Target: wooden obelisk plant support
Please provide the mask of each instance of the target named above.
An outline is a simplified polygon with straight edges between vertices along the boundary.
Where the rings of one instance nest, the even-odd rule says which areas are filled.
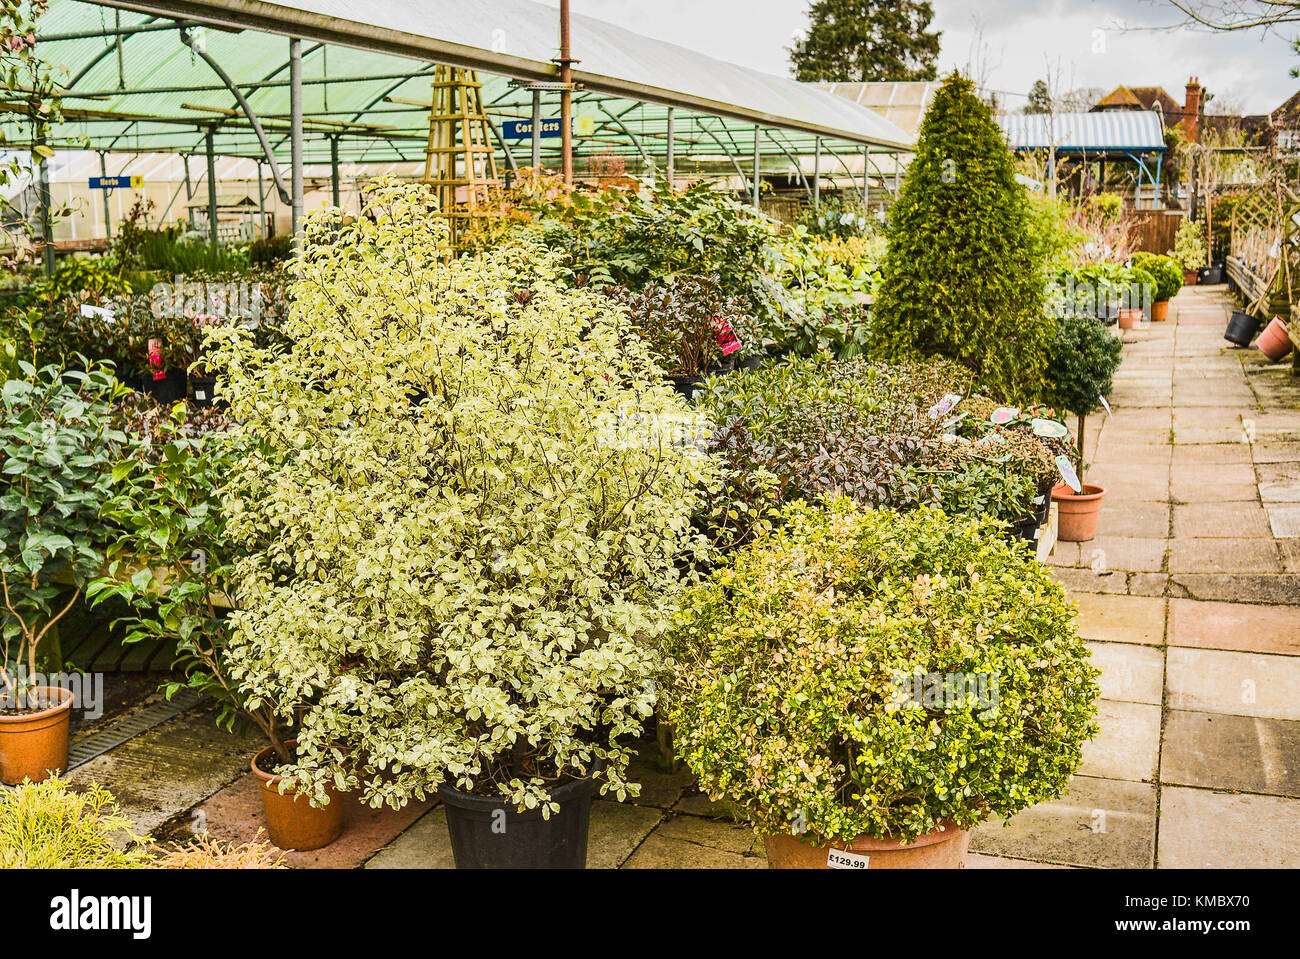
[[[482,105],[481,84],[475,71],[442,65],[436,65],[423,181],[438,197],[438,212],[433,215],[449,220],[454,243],[467,221],[481,213],[488,200],[489,190],[498,184],[498,176],[489,122]]]

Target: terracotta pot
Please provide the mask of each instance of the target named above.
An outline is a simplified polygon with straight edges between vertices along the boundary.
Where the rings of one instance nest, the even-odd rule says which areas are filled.
[[[941,828],[920,837],[912,844],[902,844],[895,840],[860,837],[847,843],[841,842],[830,845],[815,845],[798,837],[789,835],[764,837],[769,867],[781,869],[820,869],[833,868],[827,863],[832,851],[847,853],[844,863],[836,868],[898,869],[909,868],[963,868],[970,837],[969,831],[957,828],[954,822],[948,821]]]
[[[1082,484],[1082,491],[1076,494],[1068,485],[1062,483],[1053,487],[1052,498],[1058,505],[1058,540],[1076,542],[1090,541],[1095,537],[1102,500],[1106,492],[1103,487],[1087,484]]]
[[[1162,322],[1168,319],[1169,300],[1153,301],[1151,308],[1151,320],[1154,322]]]
[[[1143,310],[1140,308],[1121,308],[1119,311],[1118,324],[1121,329],[1136,329],[1143,318]]]
[[[252,761],[252,768],[261,783],[261,794],[268,833],[272,843],[284,850],[313,850],[330,844],[341,834],[344,824],[344,803],[333,786],[327,787],[328,805],[319,808],[311,805],[307,799],[296,796],[290,787],[283,795],[279,791],[279,785],[283,777],[268,773],[259,767],[260,762],[271,755],[275,747],[268,746],[257,754]]]
[[[26,779],[36,782],[44,781],[55,771],[63,771],[67,769],[70,712],[74,697],[72,691],[55,687],[36,687],[33,691],[39,695],[56,701],[57,705],[31,713],[22,713],[0,708],[0,781],[8,785],[18,785]]]
[[[1184,286],[1190,286],[1197,285],[1199,275],[1199,271],[1195,270],[1188,270],[1184,269]]]
[[[1281,360],[1289,354],[1293,346],[1285,323],[1279,317],[1274,317],[1258,338],[1255,345],[1270,359],[1276,361]]]

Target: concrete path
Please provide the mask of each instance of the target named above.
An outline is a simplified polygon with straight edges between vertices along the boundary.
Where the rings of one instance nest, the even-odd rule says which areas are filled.
[[[1222,288],[1188,288],[1175,301],[1169,322],[1129,332],[1112,402],[1114,414],[1089,417],[1087,478],[1107,488],[1098,537],[1088,544],[1058,544],[1050,563],[1080,607],[1081,629],[1102,672],[1101,735],[1090,744],[1068,796],[975,831],[968,867],[1300,867],[1300,382],[1253,350],[1232,350],[1222,338],[1230,303]],[[75,770],[73,781],[99,780],[119,795],[143,828],[171,837],[197,827],[229,839],[251,839],[260,824],[260,805],[247,761],[258,746],[217,731],[204,708],[169,721]],[[689,773],[664,774],[653,764],[654,743],[648,742],[632,771],[644,794],[627,804],[600,800],[593,807],[589,865],[608,868],[752,868],[765,866],[761,841],[698,792]],[[433,802],[396,812],[352,808],[346,836],[324,850],[290,856],[293,866],[408,868],[452,865],[444,811]]]

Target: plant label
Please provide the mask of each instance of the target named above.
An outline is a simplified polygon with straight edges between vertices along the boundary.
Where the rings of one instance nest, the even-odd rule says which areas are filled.
[[[1104,395],[1099,397],[1100,401],[1109,419],[1112,415],[1112,412],[1106,397]]]
[[[1082,486],[1069,459],[1065,454],[1056,456],[1055,460],[1063,480],[1076,493],[1082,492]]]
[[[992,412],[989,418],[990,422],[996,425],[1005,425],[1017,419],[1020,414],[1020,409],[1012,407],[1000,407]]]
[[[717,318],[718,331],[716,337],[718,345],[723,355],[727,356],[741,349],[742,344],[728,321],[724,318]]]
[[[952,410],[955,406],[963,397],[956,394],[947,394],[929,410],[929,415],[931,419],[937,419]]]
[[[867,869],[870,857],[865,855],[832,848],[828,850],[827,867],[835,869],[851,869],[856,870]]]
[[[1036,418],[1032,420],[1032,428],[1035,435],[1048,438],[1063,438],[1069,435],[1068,429],[1064,424],[1051,420]]]
[[[113,322],[115,318],[113,311],[107,308],[99,307],[89,304],[83,304],[80,309],[81,316],[88,318],[98,315],[106,322]]]

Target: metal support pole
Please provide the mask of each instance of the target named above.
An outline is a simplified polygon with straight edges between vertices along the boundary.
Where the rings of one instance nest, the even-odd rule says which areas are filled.
[[[42,157],[39,164],[39,194],[40,218],[43,243],[43,258],[44,270],[47,277],[52,275],[54,271],[55,257],[48,162],[48,158]]]
[[[820,205],[820,169],[822,149],[822,140],[820,136],[815,138],[815,167],[813,173],[813,203],[814,209],[818,209]]]
[[[258,177],[259,229],[261,236],[265,237],[269,235],[266,222],[265,195],[262,167],[262,162],[260,159],[257,165]]]
[[[532,93],[532,117],[531,140],[531,166],[534,171],[539,170],[541,163],[541,128],[542,120],[541,91],[534,89]]]
[[[562,175],[566,185],[572,185],[573,181],[572,97],[572,60],[570,56],[570,0],[560,0],[561,33],[560,54],[561,81],[563,85],[561,96]]]
[[[760,209],[760,164],[761,156],[760,147],[761,127],[756,124],[754,129],[753,148],[753,174],[752,201],[753,207],[756,211]]]
[[[869,181],[868,174],[870,147],[863,147],[863,168],[862,191],[862,199],[864,210],[869,202]]]
[[[674,190],[675,172],[675,132],[674,128],[675,108],[668,106],[666,117],[666,174],[669,190]]]
[[[341,206],[340,193],[339,154],[339,141],[338,136],[330,137],[331,162],[332,204],[336,208]]]
[[[302,48],[300,38],[290,38],[291,151],[291,189],[292,205],[291,234],[297,236],[304,206],[303,165],[303,101],[302,78]]]
[[[205,142],[207,166],[208,192],[208,207],[210,242],[215,251],[218,246],[217,199],[217,187],[215,166],[214,133],[213,127],[209,126],[205,134]]]
[[[105,222],[105,238],[111,240],[111,224],[109,194],[109,190],[103,190],[103,198]],[[107,179],[106,157],[106,153],[102,151],[99,153],[101,172],[101,176]]]

